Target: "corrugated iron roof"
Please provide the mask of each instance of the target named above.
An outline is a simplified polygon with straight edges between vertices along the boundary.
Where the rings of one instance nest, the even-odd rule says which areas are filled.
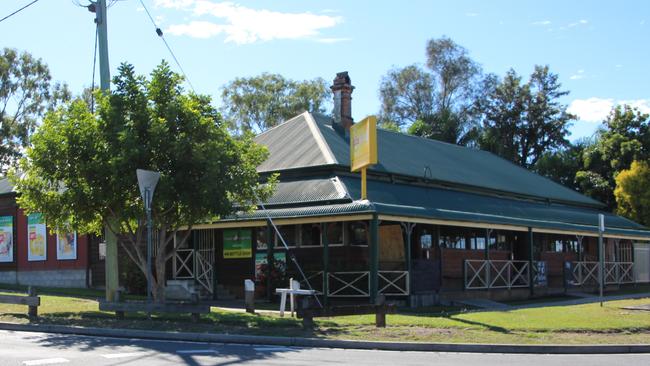
[[[364,213],[368,213],[373,212],[373,207],[368,201],[356,201],[348,203],[324,205],[307,205],[299,207],[279,208],[269,208],[265,211],[259,210],[249,213],[245,212],[241,212],[218,221],[220,222],[266,219],[268,214],[272,219],[283,218],[298,218],[307,217],[330,216]]]
[[[308,113],[304,113],[295,117],[290,120],[270,129],[255,137],[256,142],[267,147],[269,151],[269,158],[257,168],[258,172],[264,172],[275,171],[333,164],[334,161],[329,153],[322,148],[324,145],[318,129]]]
[[[8,178],[3,178],[5,179],[0,179],[0,194],[14,193],[14,188],[12,184],[10,182]]]
[[[265,204],[269,206],[302,203],[330,202],[343,200],[352,201],[337,177],[331,178],[312,178],[296,181],[282,181],[277,184],[276,189],[273,195]]]
[[[378,147],[378,164],[368,169],[372,171],[429,179],[437,181],[529,196],[589,205],[602,206],[600,202],[594,200],[488,152],[415,136],[379,129],[377,133]],[[339,165],[350,167],[349,137],[335,130],[330,119],[321,115],[313,114],[324,138],[330,147]]]
[[[379,214],[398,215],[436,219],[511,225],[527,227],[597,232],[598,213],[604,214],[608,232],[625,233],[650,237],[650,232],[645,227],[625,218],[603,211],[581,207],[522,200],[457,191],[448,189],[398,184],[368,180],[368,197]],[[340,177],[353,199],[360,196],[360,179],[353,177]]]

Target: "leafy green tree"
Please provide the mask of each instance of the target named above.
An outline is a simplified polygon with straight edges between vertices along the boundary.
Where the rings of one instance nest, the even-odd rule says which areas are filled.
[[[629,169],[621,171],[615,178],[616,186],[614,193],[617,205],[617,213],[629,218],[644,225],[650,225],[650,188],[650,165],[645,161],[633,161]]]
[[[446,37],[428,40],[426,51],[427,58],[426,70],[417,65],[411,65],[401,69],[390,70],[382,79],[379,92],[381,101],[380,124],[394,123],[412,134],[462,145],[471,145],[477,136],[477,126],[473,123],[472,106],[478,92],[477,87],[482,76],[480,67],[470,58],[466,49]]]
[[[559,183],[569,188],[579,191],[580,187],[576,180],[576,173],[582,169],[584,165],[583,156],[584,152],[591,142],[588,140],[581,140],[566,147],[543,153],[533,168],[535,172]]]
[[[324,107],[330,98],[331,93],[325,80],[318,78],[312,80],[298,81],[287,79],[278,74],[264,73],[260,75],[248,78],[236,78],[224,87],[222,93],[222,112],[231,129],[241,132],[251,131],[262,132],[305,111],[325,113]]]
[[[21,152],[29,143],[29,137],[36,127],[38,122],[46,110],[54,108],[58,102],[70,99],[70,92],[64,84],[51,84],[51,77],[47,65],[40,59],[35,58],[27,52],[19,53],[15,49],[4,48],[0,53],[0,169],[3,173],[10,166],[14,165],[21,156]]]
[[[570,122],[576,118],[566,111],[566,106],[560,103],[559,99],[568,94],[568,91],[562,91],[557,75],[550,72],[548,66],[536,66],[527,83],[522,83],[522,78],[513,69],[509,70],[502,81],[495,78],[486,79],[484,86],[486,93],[482,98],[478,99],[475,107],[482,120],[482,133],[479,139],[479,145],[482,149],[490,151],[525,168],[532,168],[545,152],[568,146],[569,142],[566,138]]]
[[[155,229],[155,272],[153,286],[155,300],[161,301],[164,297],[165,264],[188,238],[194,224],[233,213],[237,209],[247,210],[254,203],[267,198],[274,184],[260,185],[256,168],[266,157],[266,150],[253,142],[251,135],[231,137],[217,110],[211,105],[210,97],[186,93],[181,86],[182,78],[164,62],[152,72],[150,79],[136,75],[132,66],[123,64],[114,80],[114,90],[109,94],[96,93],[97,109],[93,114],[82,99],[78,99],[46,115],[43,124],[33,136],[33,146],[27,149],[27,158],[22,160],[23,175],[13,177],[19,196],[19,204],[31,212],[44,212],[50,226],[60,230],[73,229],[81,233],[100,232],[105,225],[116,234],[123,249],[142,272],[146,273],[145,215],[135,172],[137,168],[157,171],[162,174],[153,199],[153,221]]]
[[[631,167],[632,161],[648,161],[650,157],[650,116],[628,106],[616,106],[604,122],[602,127],[597,133],[595,143],[587,148],[584,153],[584,167],[576,174],[576,180],[582,192],[608,205],[611,210],[616,207],[616,201],[614,191],[616,184],[615,178],[618,173]]]

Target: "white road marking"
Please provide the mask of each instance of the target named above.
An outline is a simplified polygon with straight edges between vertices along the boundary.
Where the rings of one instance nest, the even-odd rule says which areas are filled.
[[[181,354],[201,354],[218,353],[218,351],[217,350],[209,349],[195,349],[193,350],[177,350],[176,353]]]
[[[147,354],[147,352],[133,352],[129,353],[123,353],[105,354],[101,356],[108,359],[126,358],[142,356]]]
[[[29,366],[56,364],[71,362],[67,359],[63,358],[50,358],[48,359],[41,359],[25,361],[24,360],[23,365],[28,366]]]
[[[291,351],[292,349],[287,347],[283,347],[279,346],[281,347],[254,347],[254,350],[260,352],[265,352],[284,351]]]

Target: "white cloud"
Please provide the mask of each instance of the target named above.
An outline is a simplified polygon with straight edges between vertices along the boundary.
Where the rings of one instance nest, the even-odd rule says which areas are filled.
[[[540,26],[546,26],[551,24],[551,21],[549,20],[542,20],[540,21],[536,21],[531,23],[531,25]]]
[[[156,5],[166,8],[183,10],[191,12],[194,17],[210,16],[219,19],[214,21],[202,20],[193,20],[183,24],[171,25],[166,29],[166,33],[177,35],[185,35],[197,38],[209,38],[223,34],[226,36],[225,41],[243,44],[280,39],[310,39],[318,41],[324,39],[333,42],[334,38],[319,38],[321,30],[334,27],[344,20],[339,16],[318,15],[309,12],[297,13],[286,13],[262,9],[253,9],[230,2],[214,2],[206,0],[157,0]]]
[[[582,19],[578,21],[573,23],[568,24],[567,28],[568,27],[570,28],[575,27],[580,25],[584,25],[588,24],[588,21],[584,19]]]
[[[605,99],[593,97],[586,99],[576,99],[569,104],[567,111],[568,112],[577,116],[579,120],[590,122],[601,122],[606,118],[614,105],[614,99]]]
[[[639,99],[637,100],[624,100],[619,102],[618,104],[626,104],[634,108],[636,108],[642,113],[646,114],[650,114],[650,99]]]
[[[153,4],[157,7],[169,8],[174,9],[186,9],[192,6],[196,1],[197,0],[155,0]]]
[[[586,99],[577,99],[572,101],[569,105],[567,109],[568,112],[577,116],[579,120],[599,123],[606,119],[614,106],[626,104],[638,109],[641,113],[650,113],[650,99],[624,100],[615,101],[614,99],[608,98],[601,98],[593,97]]]
[[[470,17],[475,17],[479,16],[479,13],[473,12],[472,12],[465,13],[465,16]]]
[[[583,79],[585,76],[584,71],[583,69],[579,69],[576,74],[571,75],[570,78],[572,80],[576,80]]]

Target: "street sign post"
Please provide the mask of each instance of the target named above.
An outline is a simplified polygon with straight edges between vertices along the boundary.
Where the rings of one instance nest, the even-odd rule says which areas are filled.
[[[159,172],[137,169],[136,172],[140,192],[143,199],[147,217],[147,296],[148,302],[151,302],[151,283],[152,277],[151,268],[152,246],[152,230],[151,207],[154,192],[160,176]]]

